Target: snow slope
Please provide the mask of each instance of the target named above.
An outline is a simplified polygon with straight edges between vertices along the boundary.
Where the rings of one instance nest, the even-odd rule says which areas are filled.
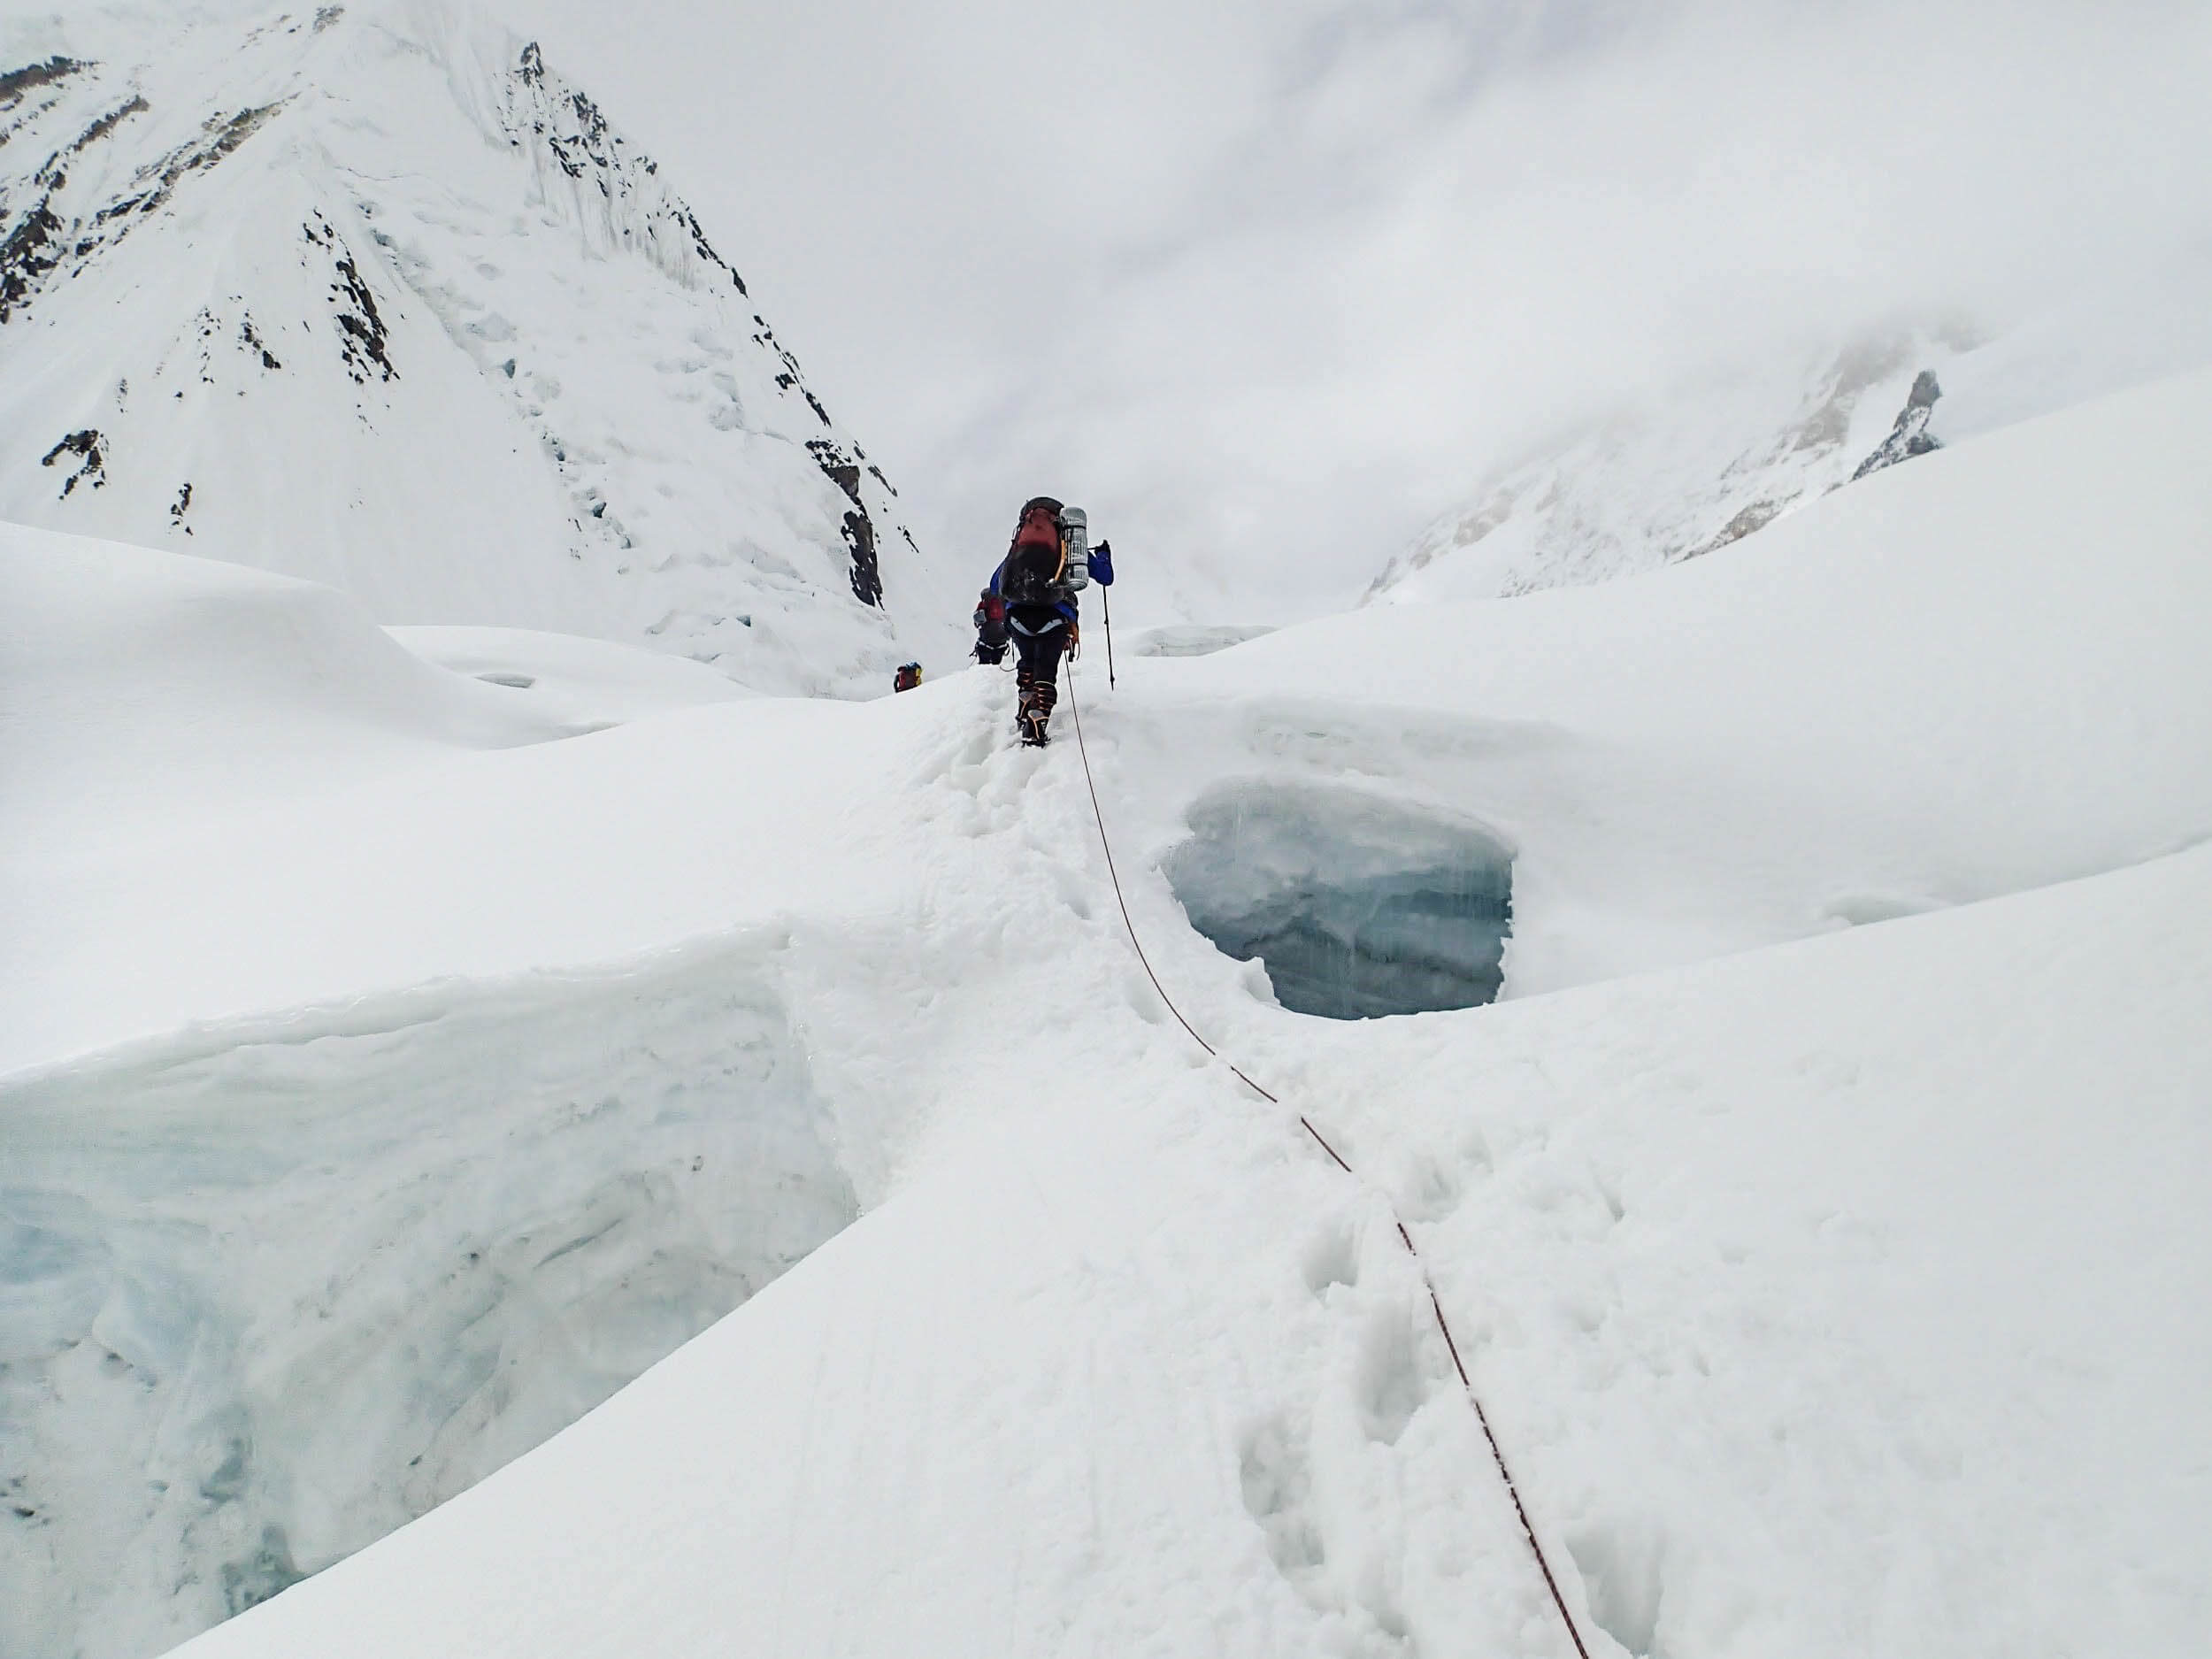
[[[1192,803],[1243,792],[1263,811],[1279,783],[1400,800],[1502,837],[1517,854],[1507,995],[1529,995],[2073,878],[2163,854],[2212,831],[2212,669],[2184,620],[2212,609],[2212,571],[2200,554],[2212,482],[2193,462],[2212,422],[2212,377],[2194,376],[2101,402],[1890,470],[1775,528],[1768,549],[1733,549],[1662,576],[1456,611],[1363,612],[1283,631],[1200,659],[1132,659],[1119,701],[1158,712],[1102,733],[1094,758],[1116,789],[1133,856],[1148,864],[1185,837]],[[950,676],[872,717],[765,700],[674,715],[556,745],[444,755],[394,783],[192,831],[182,819],[129,855],[42,868],[0,1043],[0,1064],[24,1067],[213,1018],[423,981],[611,959],[774,915],[810,869],[834,872],[803,908],[861,914],[909,888],[943,855],[914,792],[972,765],[985,676]],[[62,791],[83,741],[71,734],[11,764],[42,822],[96,819],[97,803]],[[234,768],[224,790],[294,788],[288,749]],[[380,872],[375,904],[349,903],[336,932],[324,895],[352,893],[365,868]],[[259,730],[233,721],[227,739],[258,753]],[[1082,846],[1080,820],[1068,821],[1051,844]]]
[[[678,657],[600,641],[518,629],[431,626],[386,629],[408,651],[440,666],[526,695],[526,704],[594,726],[620,724],[664,710],[730,701],[753,695],[708,666]]]
[[[2208,856],[2204,852],[1999,904],[1517,1005],[1241,1045],[1379,1178],[1369,1189],[1338,1176],[1289,1123],[1156,1040],[1078,1036],[1066,1082],[977,1135],[761,1296],[535,1455],[380,1545],[187,1647],[191,1655],[459,1655],[1118,1653],[1553,1654],[1567,1652],[1379,1193],[1413,1225],[1597,1654],[2194,1653],[2212,1566],[2212,1421],[2201,1395],[2212,1257],[2192,1173],[2212,1149]]]
[[[1562,1649],[1383,1211],[1188,1045],[1125,949],[1076,753],[1009,749],[1005,680],[979,670],[865,706],[761,698],[669,710],[575,736],[517,688],[439,676],[351,613],[324,700],[296,718],[227,687],[333,601],[311,588],[18,532],[0,551],[85,616],[8,689],[9,927],[0,1046],[8,1360],[0,1566],[12,1649],[136,1654],[347,1554],[584,1407],[858,1211],[864,1217],[583,1423],[415,1525],[209,1636],[202,1651],[937,1651],[1476,1653]],[[2203,658],[2212,377],[2135,391],[1888,470],[1770,528],[1794,553],[1745,546],[1646,578],[1498,604],[1369,611],[1189,657],[1080,665],[1074,691],[1133,918],[1179,1004],[1244,1065],[1325,1123],[1421,1239],[1575,1603],[1634,1653],[2187,1650],[2206,1611],[2204,1356],[2174,1311],[2202,1301],[2208,1239],[2181,1181],[2205,1151],[2205,839],[2212,835],[2212,667]],[[1160,865],[1223,810],[1327,848],[1410,819],[1510,849],[1515,925],[1498,1007],[1350,1025],[1297,1017],[1189,928]],[[131,815],[81,842],[134,729],[35,687],[131,681],[142,657],[178,722],[217,734],[146,786],[191,810]],[[440,688],[388,718],[397,682]]]
[[[901,527],[889,482],[824,409],[692,211],[588,96],[526,42],[464,9],[410,0],[290,12],[101,12],[8,25],[0,119],[0,517],[248,563],[337,586],[388,623],[500,625],[597,636],[701,658],[743,682],[780,691],[873,693],[956,611]]]
[[[287,801],[418,764],[431,755],[544,742],[573,731],[495,687],[439,671],[402,649],[335,592],[233,565],[9,526],[0,530],[0,570],[4,570],[5,721],[0,724],[0,762],[10,782],[12,856],[23,865],[127,848],[155,825],[171,831],[201,822],[226,827],[257,804]]]

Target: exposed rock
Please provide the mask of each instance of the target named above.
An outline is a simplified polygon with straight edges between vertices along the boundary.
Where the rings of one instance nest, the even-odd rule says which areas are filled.
[[[81,482],[88,482],[89,488],[101,488],[106,481],[104,440],[97,430],[87,428],[73,432],[60,439],[42,457],[42,465],[51,467],[61,462],[65,456],[76,456],[78,465],[63,480],[59,496],[67,498]]]
[[[71,146],[72,152],[81,151],[105,137],[124,120],[134,115],[145,113],[150,107],[142,96],[134,96],[125,103],[93,121]]]
[[[539,43],[532,41],[522,49],[512,74],[519,102],[513,119],[541,142],[563,173],[579,182],[589,181],[610,204],[631,193],[633,172],[649,179],[657,176],[657,164],[634,150],[625,157],[627,141],[611,127],[601,108],[584,91],[566,86],[547,68]],[[724,275],[741,296],[749,293],[741,276],[712,247],[695,211],[679,199],[669,196],[657,215],[673,227],[703,265]],[[649,234],[658,228],[649,220]]]
[[[56,54],[42,62],[0,73],[0,109],[12,108],[29,89],[55,83],[87,67],[84,64]]]
[[[65,257],[65,249],[58,234],[65,227],[51,209],[49,198],[42,198],[0,241],[0,324],[5,324],[37,289]]]
[[[874,526],[866,507],[861,487],[862,469],[829,440],[812,439],[805,446],[826,477],[852,502],[854,507],[843,516],[842,531],[851,558],[850,585],[854,595],[865,605],[880,606],[883,590],[878,567]],[[888,488],[887,482],[872,465],[867,470]]]
[[[257,354],[265,368],[273,371],[279,370],[283,366],[269,349],[266,342],[256,328],[251,318],[248,316],[242,319],[240,333],[241,342],[251,351]]]
[[[66,161],[109,136],[122,121],[150,108],[143,99],[135,96],[91,123],[73,141],[52,155],[32,177],[42,196],[0,242],[0,325],[11,320],[65,264],[70,275],[168,202],[180,180],[192,173],[213,166],[237,150],[280,106],[274,103],[209,119],[197,139],[175,149],[137,171],[125,192],[85,219],[63,219],[53,209],[54,197],[67,182]]]
[[[1758,501],[1743,508],[1708,542],[1693,549],[1685,557],[1700,557],[1716,550],[1757,531],[1779,516],[1786,503],[1771,501]]]
[[[861,472],[859,466],[845,457],[836,444],[827,440],[816,439],[808,441],[806,448],[826,476],[845,494],[856,507],[864,507],[860,489]]]
[[[357,383],[365,383],[373,369],[387,381],[398,377],[387,352],[388,331],[371,289],[363,280],[351,255],[341,249],[334,266],[338,280],[332,287],[332,297],[338,306],[334,319],[342,331],[349,369]]]
[[[851,557],[850,587],[856,597],[864,605],[879,608],[884,595],[879,568],[873,525],[864,511],[849,511],[842,518],[841,530]]]
[[[1935,373],[1929,369],[1919,372],[1892,430],[1881,444],[1860,464],[1852,475],[1853,481],[1899,462],[1934,451],[1941,447],[1940,442],[1927,430],[1933,407],[1942,394]]]

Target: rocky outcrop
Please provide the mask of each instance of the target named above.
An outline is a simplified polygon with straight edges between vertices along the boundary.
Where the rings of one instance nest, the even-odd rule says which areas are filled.
[[[1906,402],[1886,439],[1860,464],[1852,475],[1852,482],[1899,462],[1932,452],[1941,447],[1940,442],[1928,429],[1933,408],[1942,393],[1935,373],[1924,369],[1916,375]]]
[[[1700,557],[1730,544],[1763,528],[1781,514],[1786,503],[1762,499],[1750,503],[1740,511],[1707,542],[1691,551],[1686,557]]]
[[[105,485],[105,457],[103,435],[96,430],[87,428],[63,436],[42,458],[41,465],[50,467],[60,464],[66,468],[61,482],[59,499],[67,499],[81,482],[96,490]],[[70,467],[66,457],[74,457],[75,465]]]
[[[876,548],[876,532],[861,488],[862,469],[857,461],[847,458],[833,442],[815,438],[805,446],[826,477],[852,503],[852,508],[844,514],[840,526],[852,561],[849,583],[854,596],[864,605],[880,606],[883,592]],[[881,483],[883,475],[872,465],[868,471]]]

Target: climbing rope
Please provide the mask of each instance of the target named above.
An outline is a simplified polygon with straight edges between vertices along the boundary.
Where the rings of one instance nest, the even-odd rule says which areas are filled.
[[[1536,1564],[1579,1659],[1590,1658],[1577,1621],[1568,1607],[1453,1334],[1432,1278],[1406,1225],[1386,1194],[1378,1194],[1390,1209],[1396,1233],[1415,1264],[1456,1373],[1483,1433]],[[1117,902],[1135,955],[1164,1005],[1195,1043],[1260,1097],[1280,1108],[1285,1102],[1218,1051],[1193,1026],[1166,991],[1145,952],[1125,901],[1090,764],[1071,671],[1067,677],[1068,703],[1074,722],[1082,767]],[[1302,1112],[1296,1114],[1298,1125],[1346,1175],[1359,1179],[1356,1171]]]

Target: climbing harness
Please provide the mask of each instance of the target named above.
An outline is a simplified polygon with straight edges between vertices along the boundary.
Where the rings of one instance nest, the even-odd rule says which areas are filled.
[[[1483,1433],[1536,1564],[1579,1659],[1590,1658],[1577,1621],[1568,1607],[1450,1328],[1432,1278],[1406,1225],[1390,1204],[1396,1233],[1416,1265],[1456,1373]],[[1199,1047],[1266,1102],[1281,1108],[1285,1102],[1217,1050],[1194,1028],[1169,995],[1150,963],[1133,925],[1124,894],[1088,757],[1072,672],[1066,685],[1067,698],[1073,718],[1083,771],[1117,902],[1134,952],[1154,989],[1174,1019]],[[1297,1123],[1341,1171],[1357,1180],[1357,1172],[1302,1111]]]

